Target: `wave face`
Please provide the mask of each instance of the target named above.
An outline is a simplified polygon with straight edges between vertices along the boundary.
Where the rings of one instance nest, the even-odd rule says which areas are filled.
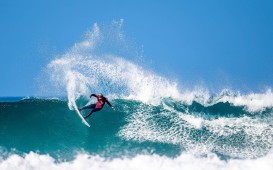
[[[71,110],[67,107],[67,101],[55,99],[25,99],[17,102],[1,102],[1,145],[10,151],[14,148],[18,151],[23,152],[38,151],[41,153],[49,153],[53,155],[69,155],[82,149],[88,153],[111,156],[116,154],[121,155],[128,151],[128,155],[140,153],[147,151],[170,156],[175,156],[183,151],[187,151],[198,154],[207,154],[211,152],[224,156],[226,158],[254,158],[266,155],[271,149],[273,142],[272,109],[267,109],[261,112],[256,113],[248,112],[242,107],[233,106],[228,103],[218,103],[207,107],[195,102],[189,105],[181,102],[170,99],[162,99],[161,104],[155,106],[132,100],[118,99],[111,101],[117,107],[117,111],[113,111],[107,106],[100,112],[94,113],[90,119],[91,128],[88,128],[83,125],[75,111]],[[82,105],[87,101],[83,100],[79,100],[77,105]],[[130,147],[133,147],[130,154]],[[87,110],[84,114],[88,114]]]
[[[182,88],[178,82],[159,75],[124,56],[133,55],[139,56],[137,50],[130,46],[122,32],[122,21],[115,21],[108,27],[100,27],[95,23],[93,29],[87,33],[86,37],[82,42],[77,43],[62,55],[58,56],[49,62],[40,78],[40,96],[65,96],[65,98],[27,98],[18,100],[7,98],[0,99],[0,169],[69,169],[81,169],[86,168],[103,169],[244,169],[273,168],[272,162],[273,126],[272,112],[273,106],[273,94],[270,88],[260,93],[244,93],[228,89],[224,89],[214,94],[205,88],[198,86],[194,88]],[[86,127],[81,121],[74,109],[78,106],[83,106],[96,101],[88,99],[91,93],[104,93],[116,108],[115,112],[107,106],[101,111],[94,113],[88,120],[92,128]]]
[[[216,159],[218,165],[226,164],[224,160],[235,161],[246,161],[251,159],[267,162],[262,159],[272,159],[271,150],[273,142],[272,107],[259,112],[249,112],[244,108],[221,102],[208,107],[194,101],[191,105],[165,97],[159,105],[150,105],[136,100],[120,99],[112,99],[112,104],[118,107],[114,112],[107,106],[100,112],[94,113],[88,120],[92,128],[86,127],[81,121],[77,114],[66,105],[68,101],[57,99],[25,99],[15,102],[1,102],[0,107],[1,157],[0,167],[5,165],[9,167],[19,161],[30,164],[36,161],[43,163],[45,158],[50,166],[64,166],[64,160],[68,164],[80,163],[89,164],[99,163],[106,167],[119,162],[124,166],[136,161],[147,161],[146,167],[150,161],[176,162],[175,167],[190,157],[194,161],[204,161],[208,163]],[[79,98],[77,105],[82,106],[88,101]],[[154,168],[159,168],[155,163]],[[272,167],[272,163],[266,166]]]

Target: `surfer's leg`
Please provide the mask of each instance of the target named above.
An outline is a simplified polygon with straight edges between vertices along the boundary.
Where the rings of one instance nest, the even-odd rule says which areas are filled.
[[[100,108],[96,108],[92,109],[90,113],[86,116],[84,116],[85,119],[92,115],[93,112],[96,112],[102,109]]]
[[[85,106],[82,108],[78,108],[79,112],[80,111],[87,109],[94,109],[96,106],[96,104],[90,104],[92,105]]]

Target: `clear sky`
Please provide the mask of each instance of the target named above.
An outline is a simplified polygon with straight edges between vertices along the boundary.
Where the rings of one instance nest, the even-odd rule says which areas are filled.
[[[39,0],[0,0],[0,54],[1,58],[0,67],[1,82],[0,87],[0,96],[32,96],[35,92],[35,80],[45,66],[54,55],[61,54],[75,43],[81,40],[86,31],[91,28],[94,23],[98,24],[115,20],[124,19],[124,31],[126,36],[134,40],[136,44],[143,47],[145,60],[150,61],[153,69],[157,72],[166,74],[188,84],[197,85],[199,81],[209,85],[219,84],[249,90],[256,90],[265,86],[273,87],[273,0],[267,0],[174,0],[170,1],[156,0],[74,0],[49,0],[45,1]]]

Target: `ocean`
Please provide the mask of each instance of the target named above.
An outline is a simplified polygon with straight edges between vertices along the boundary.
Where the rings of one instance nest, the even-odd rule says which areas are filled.
[[[96,24],[83,41],[77,43],[63,54],[55,57],[46,65],[36,83],[39,87],[38,94],[33,97],[0,97],[0,169],[6,170],[17,169],[43,169],[47,170],[78,169],[113,170],[175,170],[179,169],[188,170],[217,170],[255,170],[259,169],[268,170],[273,170],[273,91],[269,88],[256,92],[245,92],[228,88],[224,88],[216,92],[198,84],[187,88],[180,82],[159,74],[133,60],[127,58],[120,54],[116,55],[108,51],[119,48],[125,44],[122,34],[118,31],[105,31]],[[97,102],[94,98],[89,98],[90,93],[103,93],[116,109],[112,110],[107,104],[100,112],[95,113],[86,120],[91,124],[90,128],[83,123],[75,111],[75,107]],[[113,41],[118,46],[108,48]],[[120,22],[113,24],[119,30]],[[88,114],[88,109],[81,114]],[[104,34],[109,32],[114,34],[108,35]]]
[[[0,169],[131,169],[255,169],[262,167],[269,170],[273,168],[272,159],[273,129],[272,106],[252,111],[246,106],[238,106],[228,101],[222,102],[206,105],[194,101],[190,104],[170,98],[163,98],[157,106],[130,99],[115,99],[110,102],[117,108],[113,111],[110,107],[105,106],[102,111],[94,113],[87,121],[91,124],[90,128],[83,124],[75,111],[69,109],[68,101],[64,99],[42,99],[34,98],[20,99],[2,98],[0,104],[0,150],[1,154]],[[89,100],[79,99],[76,105],[83,106]],[[82,113],[88,114],[88,110]]]

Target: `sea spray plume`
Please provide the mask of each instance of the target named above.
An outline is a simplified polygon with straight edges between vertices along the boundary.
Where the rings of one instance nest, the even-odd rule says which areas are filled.
[[[95,51],[99,48],[104,48],[103,45],[105,38],[104,32],[101,32],[97,24],[95,24],[92,31],[88,33],[85,40],[79,43],[77,43],[63,55],[56,58],[47,67],[49,71],[52,82],[66,88],[69,101],[69,103],[74,103],[79,96],[79,94],[86,94],[90,91],[99,91],[107,94],[108,95],[114,94],[119,97],[124,97],[131,99],[138,100],[152,104],[159,104],[161,98],[169,97],[178,98],[179,92],[176,83],[170,81],[163,77],[157,75],[137,65],[118,56],[107,54],[103,54],[97,55]],[[116,33],[119,40],[123,38],[122,34],[117,30]]]
[[[151,73],[132,63],[121,58],[108,56],[107,61],[110,63],[107,63],[101,59],[80,56],[76,58],[66,58],[57,59],[50,63],[49,67],[52,71],[53,75],[51,77],[53,81],[66,86],[68,98],[72,100],[76,99],[78,93],[87,94],[89,87],[94,90],[116,94],[120,97],[122,96],[129,99],[140,100],[140,101],[152,104],[159,104],[161,98],[171,97],[176,98],[179,94],[176,83],[171,83],[166,79]]]

